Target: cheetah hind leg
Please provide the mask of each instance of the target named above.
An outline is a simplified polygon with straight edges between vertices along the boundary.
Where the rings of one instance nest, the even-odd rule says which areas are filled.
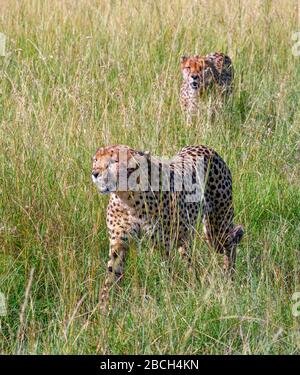
[[[229,233],[229,244],[225,250],[224,259],[224,266],[223,264],[224,273],[229,276],[232,277],[235,271],[236,255],[236,249],[238,244],[242,239],[244,232],[243,226],[241,225],[235,225],[231,231]]]
[[[179,254],[182,260],[186,263],[188,270],[189,274],[192,275],[192,274],[195,276],[196,280],[199,280],[198,274],[192,262],[192,260],[189,251],[189,246],[186,244],[184,244],[180,246],[179,245],[178,250]]]

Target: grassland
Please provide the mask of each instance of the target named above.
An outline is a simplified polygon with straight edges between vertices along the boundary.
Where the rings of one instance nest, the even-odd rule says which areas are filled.
[[[300,348],[300,319],[291,315],[292,294],[300,289],[300,70],[299,59],[292,54],[292,33],[299,30],[296,1],[209,1],[122,1],[68,0],[60,1],[0,1],[0,31],[7,35],[6,57],[0,57],[0,291],[6,296],[8,315],[0,318],[0,353],[74,353],[87,354],[98,353],[263,354],[299,353]],[[177,255],[173,253],[171,274],[162,255],[145,241],[133,246],[127,259],[125,279],[122,288],[113,295],[114,309],[106,319],[99,313],[98,294],[104,279],[108,248],[105,216],[106,198],[98,195],[90,177],[90,158],[98,146],[121,143],[158,155],[171,156],[183,146],[191,144],[206,144],[216,149],[230,166],[233,175],[236,222],[243,223],[246,233],[238,252],[237,274],[233,282],[226,282],[221,273],[221,258],[210,251],[200,238],[195,238],[192,255],[200,276],[199,282],[189,278]],[[180,84],[179,57],[183,54],[203,54],[218,50],[227,52],[233,59],[236,73],[234,94],[224,108],[212,117],[212,103],[207,99],[202,113],[193,125],[188,125],[179,108],[178,94]]]

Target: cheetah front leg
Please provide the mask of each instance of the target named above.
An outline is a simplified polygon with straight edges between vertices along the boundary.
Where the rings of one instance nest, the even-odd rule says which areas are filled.
[[[109,260],[107,264],[107,275],[105,280],[104,285],[100,293],[100,308],[102,312],[106,312],[109,302],[109,293],[114,284],[118,283],[122,279],[123,275],[123,271],[125,258],[128,247],[128,242],[123,239],[118,238],[116,239],[111,238],[110,241]]]
[[[186,243],[178,247],[178,251],[180,256],[183,261],[187,264],[189,272],[192,268],[192,261],[189,252],[189,247]]]

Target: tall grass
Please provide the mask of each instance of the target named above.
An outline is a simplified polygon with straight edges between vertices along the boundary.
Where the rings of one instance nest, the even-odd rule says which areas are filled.
[[[68,0],[60,1],[0,1],[0,31],[7,35],[7,53],[0,61],[0,290],[6,296],[8,315],[0,318],[0,353],[188,353],[223,354],[244,353],[298,353],[300,349],[300,319],[291,316],[292,294],[300,288],[300,137],[300,60],[292,55],[292,32],[298,31],[296,1],[192,1],[124,1]],[[106,197],[99,197],[91,181],[91,157],[98,146],[121,143],[162,156],[173,156],[183,145],[206,144],[217,150],[229,165],[233,176],[236,222],[243,224],[247,233],[238,249],[237,275],[232,282],[225,281],[221,273],[221,259],[196,237],[192,253],[200,276],[199,282],[190,278],[174,250],[171,274],[163,256],[146,241],[133,245],[127,258],[124,284],[112,294],[114,307],[108,318],[100,315],[97,295],[103,283],[108,255],[108,240],[105,222]],[[224,108],[212,117],[212,102],[204,102],[203,111],[193,125],[188,125],[179,108],[178,96],[180,83],[179,58],[181,54],[205,54],[213,51],[225,51],[232,57],[236,73],[234,94]]]

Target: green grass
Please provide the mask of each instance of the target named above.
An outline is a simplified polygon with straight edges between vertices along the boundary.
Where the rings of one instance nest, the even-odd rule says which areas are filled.
[[[300,319],[291,316],[292,294],[300,289],[300,106],[300,60],[292,55],[292,33],[299,30],[296,2],[276,1],[239,1],[95,1],[47,1],[1,1],[0,30],[7,35],[7,55],[0,58],[0,288],[7,298],[8,315],[0,318],[0,353],[96,353],[131,354],[138,353],[217,354],[300,353]],[[106,197],[100,197],[91,181],[91,157],[98,146],[121,143],[162,156],[172,156],[185,145],[206,144],[217,150],[230,167],[233,176],[236,222],[245,225],[245,237],[238,249],[237,274],[233,282],[225,281],[221,273],[222,260],[198,238],[193,245],[193,255],[200,277],[198,282],[190,278],[177,256],[173,254],[171,274],[162,254],[146,242],[137,243],[128,255],[122,289],[114,292],[112,298],[114,309],[106,319],[99,312],[98,294],[103,282],[108,254],[108,240],[105,222]],[[205,53],[221,50],[232,56],[236,73],[234,94],[225,107],[212,119],[209,101],[204,103],[203,112],[193,125],[188,125],[180,110],[178,97],[180,82],[179,59],[182,54]]]

